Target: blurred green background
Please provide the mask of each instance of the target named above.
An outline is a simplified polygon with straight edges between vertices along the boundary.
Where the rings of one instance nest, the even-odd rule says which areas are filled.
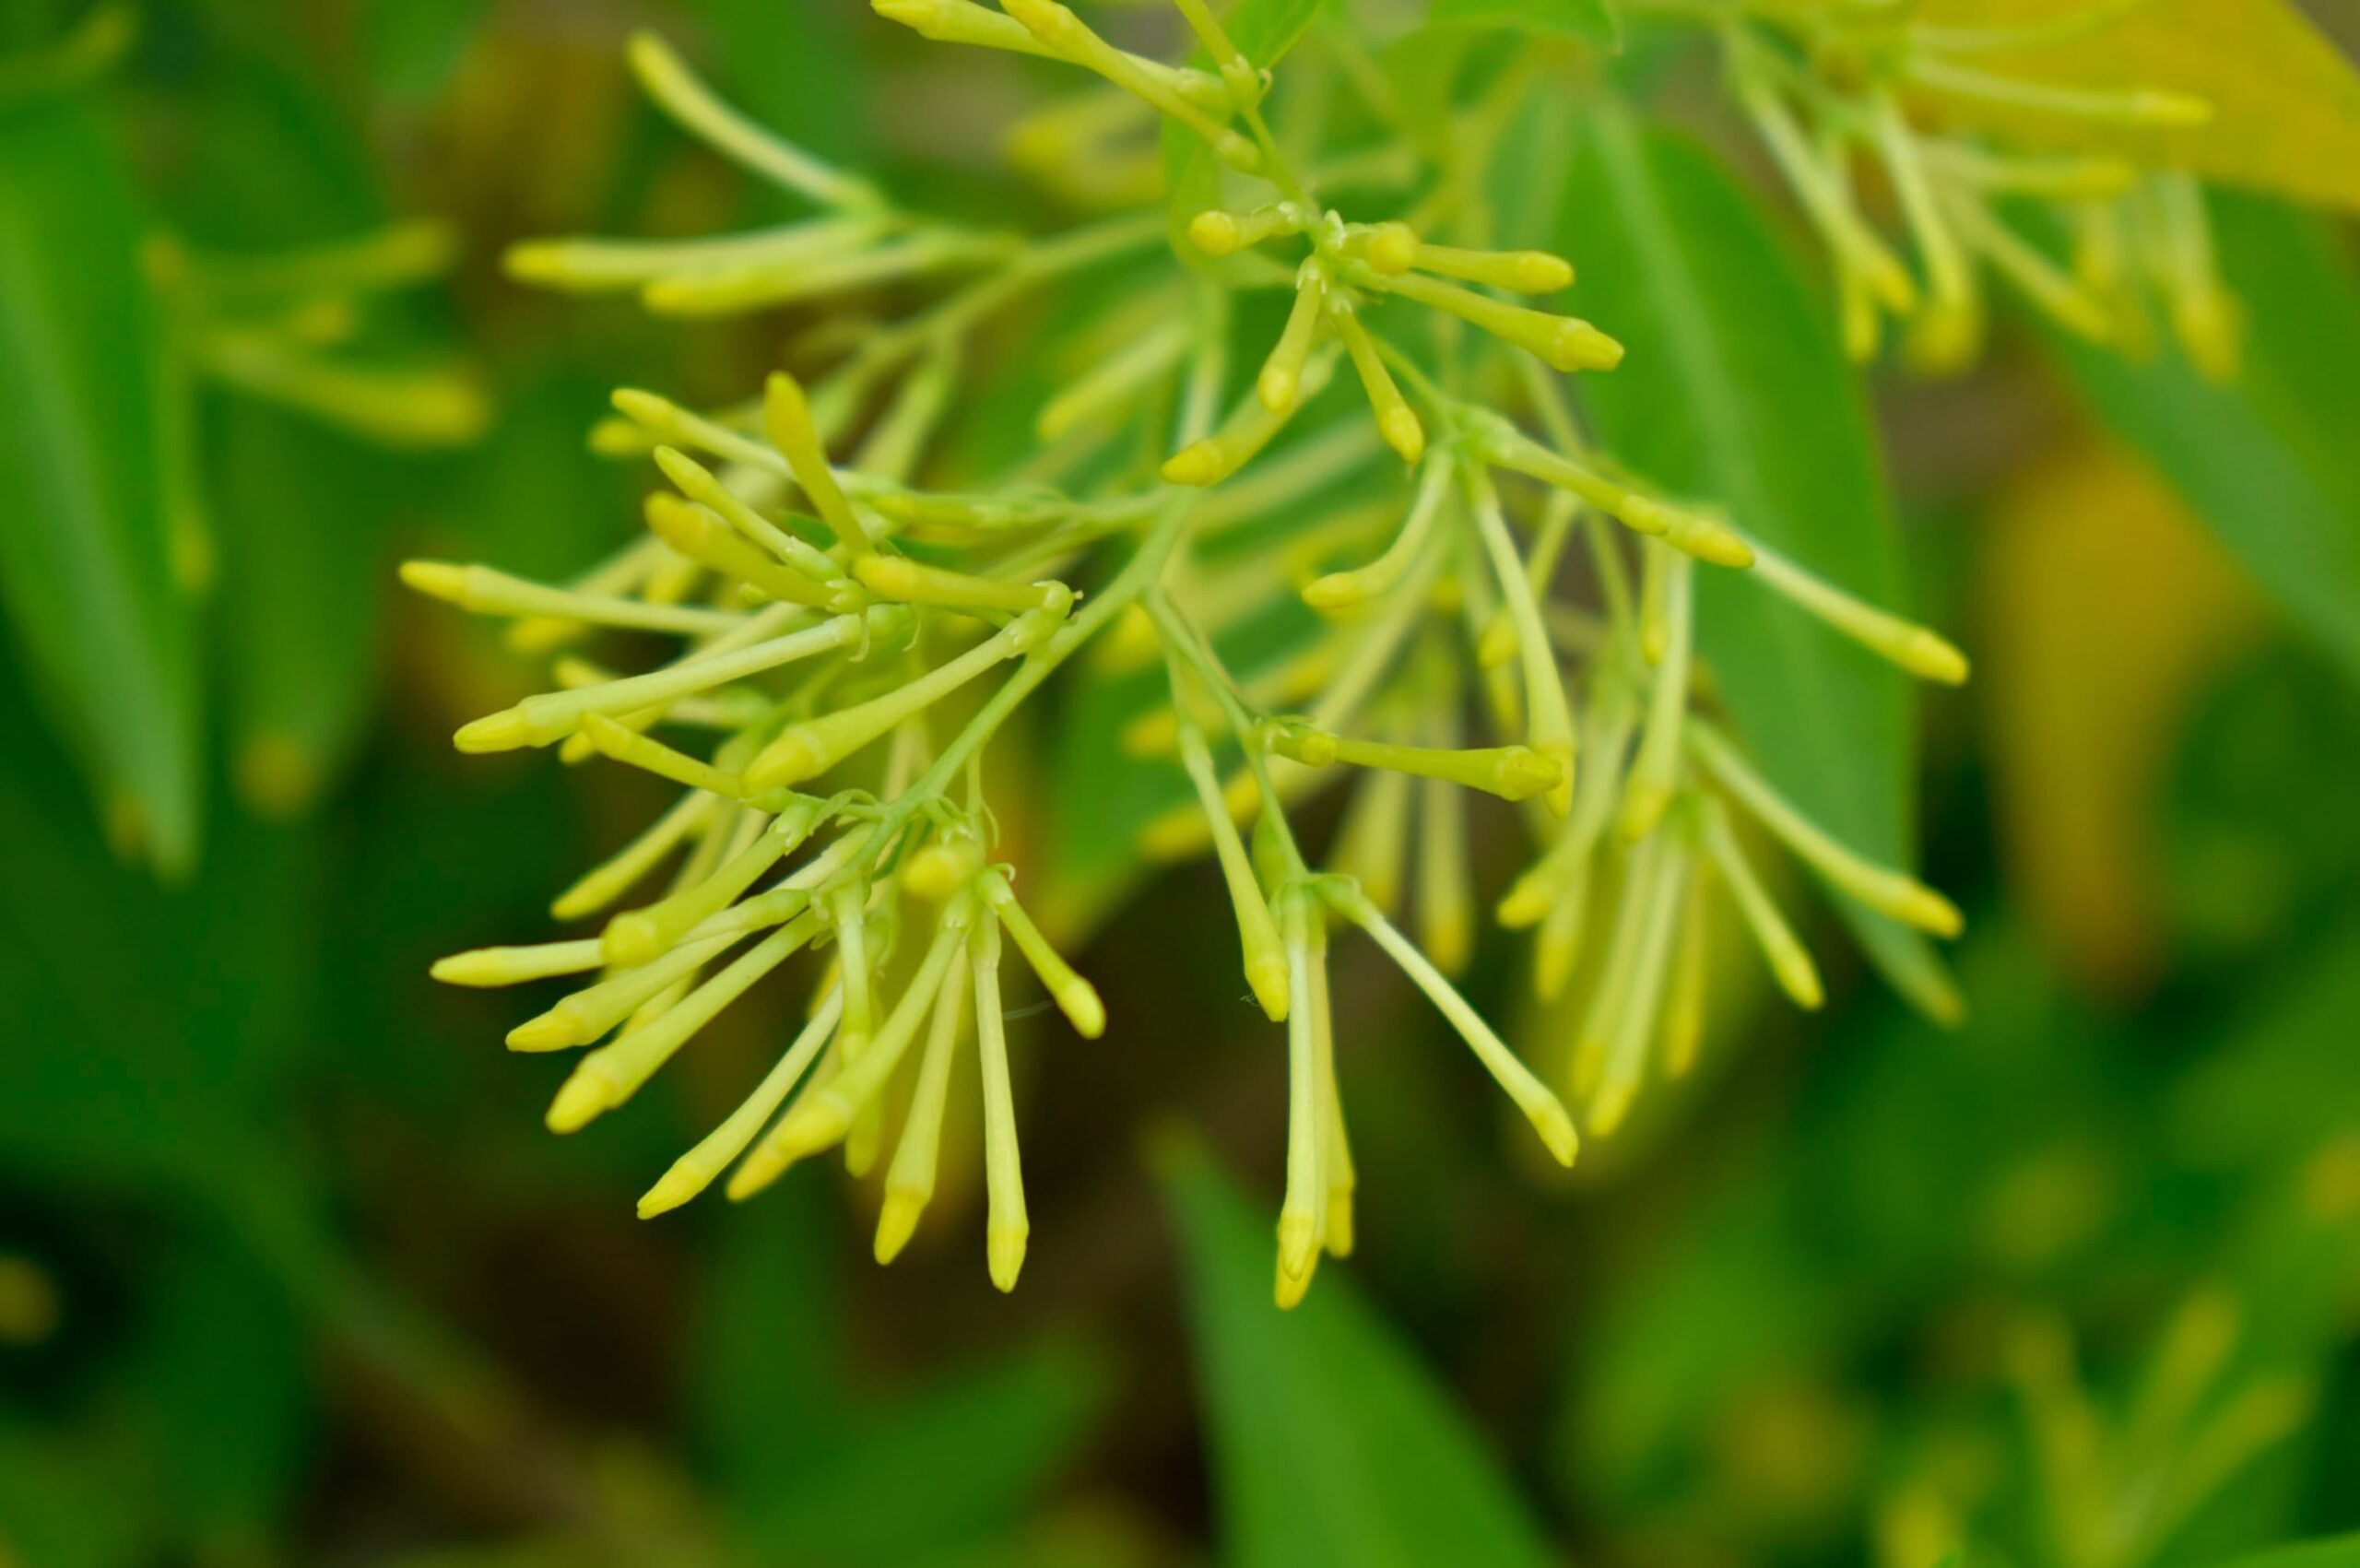
[[[6,0],[1,13],[0,328],[11,372],[65,363],[80,401],[6,383],[11,509],[77,506],[76,472],[123,477],[163,420],[165,581],[80,596],[107,563],[44,560],[12,518],[0,707],[0,1564],[908,1564],[1923,1562],[1964,1528],[1983,1562],[2129,1568],[2360,1529],[2360,286],[2348,232],[2226,203],[2224,262],[2256,318],[2245,386],[2072,357],[2018,332],[1968,381],[1878,389],[1920,607],[1976,654],[1976,684],[1926,706],[1923,837],[1929,878],[1968,908],[1966,1027],[1934,1031],[1853,971],[1816,1019],[1740,994],[1722,1000],[1704,1068],[1565,1183],[1538,1170],[1396,973],[1349,949],[1337,981],[1365,1213],[1361,1251],[1285,1318],[1268,1308],[1268,1217],[1283,1154],[1283,1051],[1235,993],[1217,880],[1197,867],[1144,890],[1077,945],[1115,1014],[1105,1042],[1018,1032],[1033,1252],[1012,1298],[989,1288],[975,1190],[952,1188],[891,1271],[867,1261],[872,1197],[814,1167],[744,1209],[712,1201],[643,1225],[631,1199],[727,1105],[783,1023],[778,997],[734,1011],[629,1114],[562,1141],[538,1128],[556,1069],[502,1053],[503,1001],[429,984],[434,956],[538,930],[549,892],[631,830],[655,797],[620,772],[454,754],[448,732],[526,690],[494,638],[395,597],[391,562],[421,551],[560,576],[625,536],[635,477],[584,451],[610,385],[658,385],[691,403],[735,396],[778,348],[762,329],[651,325],[625,308],[531,296],[499,276],[500,247],[524,234],[699,232],[762,217],[766,199],[658,122],[628,88],[620,40],[658,25],[761,119],[909,190],[1058,219],[997,167],[1018,79],[922,47],[847,0],[158,0],[124,60],[89,83],[16,84],[5,65],[70,33],[84,6]],[[291,395],[183,360],[206,300],[138,286],[146,235],[230,259],[339,241],[425,217],[456,234],[454,265],[324,334],[377,375],[423,377],[446,417],[407,424],[307,370]],[[2080,1539],[2073,1517],[2150,1504],[2178,1522],[2153,1552]],[[148,806],[93,807],[93,756],[155,784]],[[1526,986],[1503,943],[1472,987],[1507,1019]],[[1504,813],[1477,844],[1489,890],[1516,855]]]

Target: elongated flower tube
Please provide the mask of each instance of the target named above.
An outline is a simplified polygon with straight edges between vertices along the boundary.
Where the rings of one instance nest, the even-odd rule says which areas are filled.
[[[808,329],[717,407],[622,388],[592,448],[647,470],[641,539],[549,583],[433,560],[402,568],[419,592],[508,622],[512,650],[549,663],[547,688],[458,728],[462,752],[541,748],[622,763],[676,791],[659,814],[555,898],[553,939],[452,954],[433,973],[467,987],[554,984],[508,1038],[520,1053],[584,1049],[555,1091],[549,1126],[584,1137],[732,1009],[775,1050],[729,1112],[645,1187],[639,1213],[662,1216],[715,1185],[744,1200],[839,1147],[846,1172],[882,1179],[874,1255],[897,1259],[961,1193],[942,1173],[973,1036],[988,1277],[1012,1289],[1031,1243],[1011,1058],[1045,1036],[1044,1059],[1138,1020],[1082,973],[1077,891],[1033,824],[1068,808],[1063,770],[1005,763],[1040,722],[1036,696],[1104,742],[1125,800],[1159,774],[1181,804],[1139,827],[1143,856],[1213,855],[1253,1007],[1231,1017],[1286,1050],[1286,1175],[1276,1215],[1275,1299],[1291,1306],[1357,1237],[1330,937],[1357,928],[1413,984],[1559,1162],[1626,1121],[1648,1080],[1687,1072],[1706,1040],[1712,920],[1726,902],[1796,1003],[1822,1001],[1820,973],[1746,853],[1778,845],[1841,895],[1945,935],[1959,913],[1927,886],[1841,845],[1751,766],[1718,710],[1702,572],[1717,571],[1929,681],[1963,680],[1965,654],[1780,549],[1766,522],[1665,495],[1588,444],[1564,376],[1611,374],[1625,350],[1605,327],[1516,301],[1576,287],[1575,257],[1496,242],[1477,206],[1515,113],[1562,114],[1546,61],[1506,72],[1441,170],[1379,94],[1345,123],[1257,64],[1238,13],[1175,0],[1198,61],[1169,64],[1119,46],[1056,0],[874,0],[878,15],[932,39],[1074,68],[1092,100],[1044,120],[1057,147],[1129,158],[1161,121],[1172,167],[1221,171],[1173,227],[1166,201],[1032,239],[933,218],[752,124],[652,38],[632,44],[634,72],[675,124],[811,210],[783,225],[707,239],[534,241],[510,253],[514,277],[572,292],[625,291],[660,316],[862,302]],[[2191,323],[2206,309],[2211,251],[2188,194],[1966,157],[1901,121],[1845,155],[1781,54],[1748,85],[1749,106],[1874,325],[1942,294],[1854,203],[1849,156],[1891,157],[1907,213],[1965,261],[2054,286],[1986,223],[2009,190],[2108,190],[2117,237],[2154,228]],[[1577,1027],[1513,1045],[1457,987],[1493,897],[1501,925],[1534,931],[1534,977]],[[1532,835],[1528,863],[1500,889],[1469,846],[1499,842],[1515,817]],[[1339,12],[1296,45],[1355,74],[1358,21]],[[1339,787],[1351,795],[1334,842],[1299,837],[1300,808]],[[991,794],[1005,773],[1037,794],[1006,840]]]

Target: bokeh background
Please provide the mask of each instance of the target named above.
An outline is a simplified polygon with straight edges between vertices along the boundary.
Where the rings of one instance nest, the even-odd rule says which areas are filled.
[[[779,1036],[790,997],[738,1008],[625,1114],[562,1140],[538,1126],[560,1067],[501,1050],[513,999],[433,987],[434,956],[538,932],[548,894],[631,829],[654,798],[620,772],[455,755],[449,731],[526,690],[495,637],[394,593],[392,562],[422,552],[561,576],[626,536],[637,476],[584,451],[609,386],[646,383],[699,404],[737,396],[775,355],[785,324],[686,329],[507,283],[500,248],[542,232],[696,233],[771,215],[760,194],[639,103],[619,61],[631,26],[662,27],[738,101],[795,138],[949,206],[1059,221],[1057,197],[1007,172],[999,134],[1030,99],[1021,67],[921,47],[849,0],[155,0],[126,58],[75,94],[77,129],[34,134],[0,100],[0,146],[73,197],[77,225],[12,230],[0,292],[114,265],[84,249],[136,226],[206,256],[262,255],[432,217],[456,237],[450,268],[322,330],[442,398],[428,422],[188,371],[175,497],[207,546],[189,681],[206,760],[187,845],[89,790],[80,758],[146,717],[41,677],[20,653],[41,595],[14,593],[0,689],[0,1564],[711,1563],[1920,1562],[1959,1513],[2002,1562],[2133,1568],[2053,1528],[2055,1496],[2106,1466],[2189,1496],[2173,1562],[2360,1527],[2360,572],[2265,593],[2251,564],[2291,511],[2342,531],[2327,560],[2360,559],[2360,280],[2345,229],[2248,248],[2260,373],[2199,419],[2222,442],[2211,488],[2154,459],[2174,371],[2080,362],[2018,329],[1965,381],[1878,385],[1919,607],[1976,654],[1976,684],[1925,705],[1923,845],[1930,878],[1967,907],[1965,1028],[1931,1029],[1838,955],[1828,1012],[1801,1019],[1740,986],[1722,997],[1703,1069],[1564,1183],[1536,1169],[1452,1042],[1372,956],[1350,949],[1337,981],[1363,1191],[1362,1250],[1286,1319],[1268,1307],[1269,1230],[1283,1149],[1283,1050],[1239,995],[1219,886],[1201,867],[1156,876],[1068,935],[1115,1012],[1094,1045],[1037,1017],[1017,1035],[1033,1250],[1013,1297],[985,1278],[979,1193],[954,1179],[901,1262],[870,1265],[871,1195],[810,1168],[745,1208],[713,1201],[643,1224],[631,1198],[726,1106]],[[0,61],[65,35],[83,6],[6,0]],[[1527,990],[1516,953],[1493,943],[1471,986],[1503,1018]],[[1056,843],[1055,780],[1039,778],[1013,831]],[[10,384],[0,421],[59,440],[31,387]],[[1515,858],[1504,812],[1477,843],[1486,890]]]

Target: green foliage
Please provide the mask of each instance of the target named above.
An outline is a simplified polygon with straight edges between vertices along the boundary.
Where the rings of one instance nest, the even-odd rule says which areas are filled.
[[[1162,1175],[1189,1277],[1191,1317],[1214,1459],[1223,1562],[1245,1565],[1403,1565],[1451,1561],[1512,1567],[1552,1561],[1541,1533],[1478,1440],[1414,1356],[1344,1281],[1328,1281],[1283,1317],[1269,1309],[1269,1250],[1263,1222],[1199,1150],[1176,1147],[1162,1153]]]
[[[71,740],[119,830],[169,872],[184,872],[195,858],[201,806],[201,692],[189,595],[192,539],[176,536],[157,462],[159,406],[164,372],[155,306],[141,269],[142,204],[112,136],[93,107],[69,99],[0,109],[0,395],[13,412],[0,430],[0,479],[13,501],[0,535],[0,581],[16,636],[38,674],[53,721]]]
[[[2165,475],[2260,585],[2351,675],[2360,675],[2360,454],[2349,435],[2360,415],[2360,389],[2350,371],[2360,359],[2360,280],[2336,236],[2311,218],[2260,199],[2224,195],[2215,201],[2223,269],[2246,318],[2243,360],[2234,383],[2215,384],[2178,360],[2142,367],[2087,347],[2066,347],[2064,359],[2097,413]]]

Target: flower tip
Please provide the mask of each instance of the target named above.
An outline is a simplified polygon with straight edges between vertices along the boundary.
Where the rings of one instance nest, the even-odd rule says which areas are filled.
[[[1542,357],[1552,368],[1568,373],[1587,370],[1611,371],[1618,368],[1626,354],[1623,344],[1582,320],[1568,319],[1559,324],[1542,346]]]
[[[1422,455],[1425,448],[1425,433],[1419,417],[1406,406],[1398,406],[1386,411],[1377,421],[1381,437],[1401,458],[1405,464],[1415,465]]]
[[[1634,1086],[1626,1079],[1618,1079],[1602,1086],[1589,1107],[1587,1119],[1592,1137],[1602,1139],[1611,1137],[1624,1122],[1634,1102]]]
[[[1059,988],[1056,999],[1058,1007],[1077,1032],[1086,1039],[1096,1040],[1103,1034],[1107,1020],[1106,1011],[1099,993],[1088,981],[1077,975]]]
[[[1558,893],[1546,878],[1537,874],[1528,874],[1513,885],[1496,906],[1496,918],[1503,926],[1511,930],[1528,928],[1544,919],[1554,906]]]
[[[425,560],[414,560],[402,562],[398,569],[399,580],[413,590],[446,602],[462,603],[466,597],[468,568],[454,563]]]
[[[642,1220],[651,1219],[682,1206],[699,1194],[710,1179],[701,1173],[686,1168],[687,1161],[676,1164],[637,1200],[636,1214]]]
[[[502,977],[508,966],[497,949],[474,949],[437,959],[430,967],[430,976],[440,983],[472,987],[490,987],[504,984]]]
[[[1233,254],[1241,247],[1244,232],[1235,218],[1225,211],[1212,209],[1198,213],[1188,224],[1187,232],[1191,242],[1205,254],[1218,259]]]
[[[1315,1250],[1309,1265],[1298,1273],[1289,1273],[1282,1260],[1275,1271],[1274,1303],[1280,1311],[1291,1311],[1304,1300],[1316,1271],[1317,1255]]]
[[[1385,276],[1398,277],[1410,271],[1416,264],[1421,245],[1418,236],[1406,223],[1387,222],[1376,226],[1369,235],[1365,253],[1369,265]]]
[[[506,1034],[505,1043],[509,1049],[519,1052],[543,1052],[561,1049],[583,1043],[572,1019],[561,1002],[558,1007],[515,1026]]]
[[[1169,458],[1162,466],[1161,477],[1169,483],[1198,488],[1210,487],[1223,477],[1225,466],[1220,447],[1211,440],[1202,440],[1193,443]]]
[[[661,956],[664,947],[661,930],[656,922],[643,912],[633,911],[616,915],[608,925],[602,936],[602,955],[608,967],[619,969],[641,966]]]
[[[1267,1017],[1273,1022],[1284,1022],[1290,1014],[1289,966],[1281,952],[1258,954],[1247,963],[1245,972],[1249,986]]]
[[[1933,890],[1912,882],[1903,890],[1892,912],[1902,922],[1939,937],[1954,939],[1964,932],[1965,925],[1963,914],[1950,900]]]
[[[1511,802],[1520,802],[1540,795],[1559,793],[1570,784],[1570,771],[1564,759],[1529,747],[1509,748],[1501,759],[1496,771],[1494,793]]]
[[[1351,1193],[1348,1185],[1331,1191],[1327,1205],[1325,1249],[1338,1258],[1349,1257],[1353,1250],[1355,1235]]]
[[[880,1211],[873,1246],[875,1260],[881,1266],[891,1264],[905,1247],[914,1234],[927,1200],[926,1194],[911,1190],[888,1187]]]
[[[1320,1247],[1319,1214],[1316,1209],[1283,1208],[1278,1223],[1278,1266],[1281,1278],[1308,1278],[1316,1262]]]
[[[1575,279],[1575,269],[1569,262],[1554,254],[1540,252],[1522,252],[1513,259],[1512,275],[1514,285],[1518,291],[1528,293],[1544,293],[1559,291],[1571,286]]]
[[[1796,1004],[1806,1010],[1816,1011],[1824,1005],[1824,986],[1815,964],[1806,953],[1798,949],[1781,953],[1776,964],[1776,974],[1782,987]]]
[[[545,285],[563,280],[571,275],[568,249],[562,241],[525,241],[510,245],[502,256],[502,269],[511,279],[525,284]]]
[[[603,1074],[588,1071],[589,1063],[584,1063],[565,1080],[552,1102],[545,1119],[549,1131],[563,1135],[579,1130],[614,1104],[612,1087]]]
[[[1257,392],[1263,407],[1272,416],[1284,417],[1295,410],[1300,395],[1300,376],[1287,365],[1265,365],[1257,376]]]
[[[1305,606],[1319,610],[1343,610],[1362,603],[1367,595],[1362,580],[1355,572],[1345,572],[1327,574],[1304,585],[1300,594]]]
[[[1970,678],[1971,666],[1965,654],[1953,643],[1934,632],[1921,629],[1911,637],[1903,649],[1903,665],[1912,673],[1923,678],[1945,685],[1959,686],[1965,684]]]
[[[1025,1259],[1030,1226],[1022,1225],[991,1226],[987,1232],[987,1266],[992,1283],[1003,1293],[1013,1291]]]
[[[772,1142],[767,1141],[749,1154],[732,1173],[725,1188],[725,1195],[731,1202],[741,1202],[762,1190],[785,1171],[790,1161],[776,1151]]]
[[[765,1142],[764,1149],[776,1160],[781,1169],[825,1149],[843,1140],[852,1127],[853,1116],[833,1095],[824,1094],[793,1110],[783,1119]]]
[[[474,754],[492,753],[519,748],[531,743],[531,726],[520,710],[510,708],[468,723],[454,734],[454,745],[460,752]]]
[[[1634,777],[1627,782],[1623,806],[1619,823],[1619,831],[1625,843],[1635,843],[1650,835],[1658,825],[1670,805],[1672,792],[1667,784],[1656,779]]]
[[[1544,1145],[1562,1166],[1570,1167],[1575,1163],[1580,1145],[1579,1134],[1570,1114],[1553,1095],[1533,1107],[1530,1119]]]

